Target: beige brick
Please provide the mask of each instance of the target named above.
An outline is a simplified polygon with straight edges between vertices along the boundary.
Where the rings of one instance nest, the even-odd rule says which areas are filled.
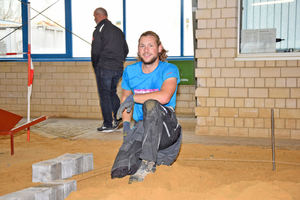
[[[207,8],[207,1],[205,0],[198,0],[197,3],[198,1],[197,6],[198,4],[198,9],[202,9]]]
[[[246,61],[245,64],[246,67],[255,67],[255,61]]]
[[[229,127],[233,127],[234,125],[234,118],[225,118],[225,126]]]
[[[210,126],[215,126],[215,122],[214,117],[207,117],[207,125]]]
[[[229,88],[229,97],[247,97],[247,89],[245,88]]]
[[[249,137],[261,137],[268,138],[268,129],[258,128],[249,128]]]
[[[207,98],[207,106],[210,107],[215,107],[216,105],[216,99],[214,98]]]
[[[223,136],[228,136],[228,127],[210,127],[210,135]]]
[[[289,98],[290,94],[289,89],[282,89],[274,88],[270,88],[269,91],[269,97],[272,98]]]
[[[221,75],[221,70],[219,69],[212,69],[212,77],[220,77]]]
[[[234,107],[234,98],[226,98],[225,101],[225,106],[228,107]]]
[[[181,101],[177,100],[176,103],[176,107],[179,108],[188,108],[189,106],[189,102],[185,101]]]
[[[216,106],[219,107],[224,107],[225,105],[225,99],[223,98],[216,98]]]
[[[236,62],[236,67],[244,67],[245,65],[245,61],[236,61],[235,64]]]
[[[237,47],[237,43],[236,39],[226,39],[226,48],[236,48]]]
[[[236,49],[221,49],[221,57],[224,57],[222,58],[227,57],[235,57],[236,55]]]
[[[239,69],[233,68],[223,68],[225,69],[221,69],[221,77],[239,77],[240,73],[239,75]]]
[[[284,67],[288,64],[286,64],[286,60],[276,60],[276,66],[277,66],[281,67],[279,66]]]
[[[298,89],[293,89],[292,87],[291,92],[291,98],[300,98],[300,89],[296,88]]]
[[[86,106],[87,104],[87,100],[83,99],[77,99],[76,102],[77,107],[78,105],[81,106]]]
[[[223,78],[217,78],[216,81],[216,87],[225,87],[225,79]]]
[[[287,60],[287,66],[297,66],[297,60]]]
[[[290,139],[291,137],[291,135],[290,130],[282,129],[276,129],[274,130],[275,138]]]
[[[275,99],[275,107],[278,108],[285,108],[285,99]]]
[[[196,52],[196,58],[210,58],[211,56],[211,50],[209,49],[197,49]]]
[[[258,89],[250,88],[249,91],[249,97],[254,97],[267,98],[268,96],[268,89]]]
[[[208,19],[207,22],[207,28],[216,28],[216,19]]]
[[[265,61],[255,61],[255,66],[258,67],[265,67]]]
[[[220,18],[221,14],[221,10],[219,9],[212,9],[212,18]]]
[[[295,68],[289,67],[287,68],[281,68],[281,77],[289,77],[287,78],[295,77],[299,77],[300,75],[300,70],[299,68]]]
[[[259,128],[263,128],[264,126],[264,120],[260,118],[255,118],[254,121],[254,127]]]
[[[287,87],[297,87],[297,79],[295,78],[289,78],[285,79],[287,80]]]
[[[207,126],[196,126],[195,134],[198,135],[209,135],[209,127]]]
[[[219,114],[218,108],[209,108],[210,110],[210,116],[215,116],[216,118]]]
[[[197,88],[195,92],[195,95],[198,97],[208,97],[209,95],[209,88]]]
[[[280,118],[295,119],[300,119],[300,110],[298,109],[280,109]]]
[[[259,69],[255,68],[242,68],[241,71],[241,77],[259,77]]]
[[[246,97],[245,102],[245,107],[254,107],[254,99],[247,99]]]
[[[244,78],[236,78],[235,81],[235,87],[244,87]]]
[[[258,109],[256,108],[240,108],[239,111],[239,117],[258,117]]]
[[[226,88],[210,88],[210,97],[227,97],[228,95],[228,89]]]
[[[235,63],[234,58],[226,58],[226,67],[235,67]]]
[[[296,120],[292,119],[286,119],[285,124],[285,128],[294,129],[296,128]]]
[[[217,0],[211,0],[207,1],[207,8],[216,8],[217,2]]]
[[[214,39],[207,39],[207,48],[215,48],[216,46],[216,40]]]
[[[205,107],[196,107],[195,110],[195,115],[198,117],[208,117],[209,115],[209,108]]]
[[[227,18],[226,21],[226,27],[230,28],[234,27],[235,29],[237,26],[237,22],[236,18]]]
[[[300,130],[291,130],[291,139],[300,139]]]
[[[197,125],[204,126],[206,126],[206,117],[197,117]]]
[[[254,119],[252,118],[245,118],[245,127],[254,127]]]
[[[266,78],[266,87],[275,87],[275,78]]]
[[[240,99],[235,99],[235,107],[244,107],[244,99],[242,98],[238,98]]]
[[[206,83],[207,79],[205,78],[197,78],[197,87],[207,87],[207,84]]]
[[[216,57],[220,57],[220,49],[211,49],[211,57],[218,58]]]
[[[271,109],[259,109],[259,118],[271,118]]]
[[[286,87],[286,79],[284,78],[276,78],[276,87]]]
[[[255,78],[255,87],[264,87],[264,79],[262,78]]]
[[[256,79],[252,78],[245,78],[245,87],[254,87],[254,80]]]
[[[227,78],[226,77],[225,82],[226,87],[234,87],[234,78]]]
[[[264,99],[255,99],[255,107],[261,108],[265,107]]]
[[[222,126],[221,127],[225,125],[225,121],[224,118],[218,117],[216,117],[216,124],[214,125],[218,126]]]
[[[235,118],[235,122],[233,123],[235,123],[235,127],[244,127],[244,119],[242,118]]]
[[[270,60],[266,61],[266,66],[269,67],[275,67],[276,66],[276,62],[273,60]]]
[[[223,39],[216,39],[216,47],[219,48],[225,48],[225,41],[227,40]],[[224,65],[225,67],[225,62]]]
[[[230,126],[229,131],[229,136],[238,137],[248,137],[249,133],[248,132],[248,128],[231,128]]]
[[[212,71],[211,69],[201,68],[196,68],[195,71],[195,76],[199,78],[204,77],[211,77],[212,75]]]
[[[199,18],[197,21],[198,27],[199,29],[203,29],[207,28],[206,23],[207,22],[206,19],[200,20]]]
[[[237,29],[235,28],[223,28],[221,34],[222,38],[236,38],[237,36]]]
[[[216,67],[225,67],[225,59],[218,59],[220,58],[216,59]]]
[[[201,30],[196,30],[196,38],[199,39],[207,39],[212,37],[212,33],[211,29],[199,29]]]
[[[217,8],[222,8],[226,7],[226,1],[222,0],[217,0]]]
[[[212,11],[209,9],[200,9],[202,10],[197,10],[196,13],[196,19],[210,19],[212,15]]]
[[[261,77],[280,77],[280,69],[278,68],[261,68]]]
[[[215,25],[219,28],[225,28],[226,26],[225,21],[226,23],[225,19],[217,19],[217,25]]]
[[[286,108],[296,108],[297,103],[296,99],[286,99]]]
[[[207,46],[206,41],[208,40],[204,39],[197,39],[197,48],[201,48],[199,49],[204,48],[208,47]]]
[[[206,59],[204,58],[200,59],[202,58],[197,58],[197,66],[198,68],[202,67],[206,67]]]
[[[220,38],[221,36],[221,29],[212,29],[211,32],[211,38]]]
[[[238,115],[238,109],[236,108],[220,108],[219,111],[219,116],[222,117],[237,117]]]
[[[237,8],[224,8],[222,9],[221,10],[221,14],[222,18],[233,18],[237,17]]]

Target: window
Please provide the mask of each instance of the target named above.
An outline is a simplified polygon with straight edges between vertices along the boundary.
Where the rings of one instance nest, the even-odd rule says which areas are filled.
[[[164,46],[169,51],[168,55],[171,57],[185,57],[192,60],[194,52],[193,43],[193,24],[191,0],[163,0],[165,1],[154,0],[150,2],[145,0],[90,0],[86,3],[81,1],[63,0],[30,0],[31,10],[31,50],[33,59],[86,60],[90,60],[90,54],[92,38],[92,33],[96,25],[94,21],[93,11],[98,7],[104,7],[108,12],[108,19],[122,30],[125,34],[129,49],[129,57],[136,58],[138,37],[145,31],[150,30],[155,31],[159,35]],[[6,37],[7,33],[20,27],[15,33],[0,41],[0,49],[2,53],[7,53],[12,50],[23,52],[27,52],[28,42],[28,25],[27,27],[28,15],[27,6],[28,0],[0,0],[0,12],[6,9],[6,12],[14,13],[11,19],[4,19],[2,14],[0,19],[11,22],[9,28],[0,23],[0,36]],[[2,55],[1,59],[7,59],[8,57]]]
[[[15,0],[0,0],[0,54],[13,53],[21,53],[23,52],[23,50],[22,29],[20,28],[22,25],[21,8],[21,4],[19,1]],[[0,55],[0,58],[13,57],[22,57],[22,54],[17,54],[19,55],[14,55],[8,56]]]
[[[290,59],[294,59],[295,56],[299,56],[300,48],[300,0],[240,0],[239,13],[240,13],[239,20],[239,39],[238,50],[239,56],[252,57],[256,56],[257,57],[278,57],[275,59],[286,59],[286,57],[290,57]]]

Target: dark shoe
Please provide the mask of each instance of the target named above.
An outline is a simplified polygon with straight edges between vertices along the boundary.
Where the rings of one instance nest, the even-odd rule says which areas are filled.
[[[104,132],[112,132],[113,131],[113,127],[105,127],[104,124],[100,127],[96,129],[99,131]]]
[[[156,167],[155,162],[150,161],[142,160],[140,167],[136,173],[130,176],[129,181],[128,183],[130,184],[134,182],[140,182],[144,180],[146,175],[150,173],[154,173],[156,171]]]
[[[121,118],[117,120],[114,120],[113,129],[118,129],[119,125],[123,123],[122,118]]]

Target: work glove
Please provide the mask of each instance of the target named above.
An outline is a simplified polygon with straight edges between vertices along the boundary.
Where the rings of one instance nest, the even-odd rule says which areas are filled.
[[[134,104],[134,94],[133,94],[129,96],[125,99],[125,100],[120,106],[117,112],[117,117],[118,119],[122,118],[122,113],[125,109],[126,108],[127,108],[127,112],[128,114],[131,110]]]
[[[129,136],[131,132],[130,126],[130,122],[128,121],[124,121],[123,124],[123,138],[124,142],[129,142],[130,138]]]

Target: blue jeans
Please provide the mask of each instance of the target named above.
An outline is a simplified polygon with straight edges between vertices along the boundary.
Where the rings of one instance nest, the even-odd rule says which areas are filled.
[[[123,70],[112,70],[104,69],[96,67],[94,69],[96,77],[98,92],[100,100],[100,104],[102,111],[103,123],[105,127],[112,127],[113,118],[116,120],[117,109],[118,110],[120,106],[120,100],[117,94],[117,85],[123,73]],[[112,118],[112,114],[113,112],[113,116]]]

